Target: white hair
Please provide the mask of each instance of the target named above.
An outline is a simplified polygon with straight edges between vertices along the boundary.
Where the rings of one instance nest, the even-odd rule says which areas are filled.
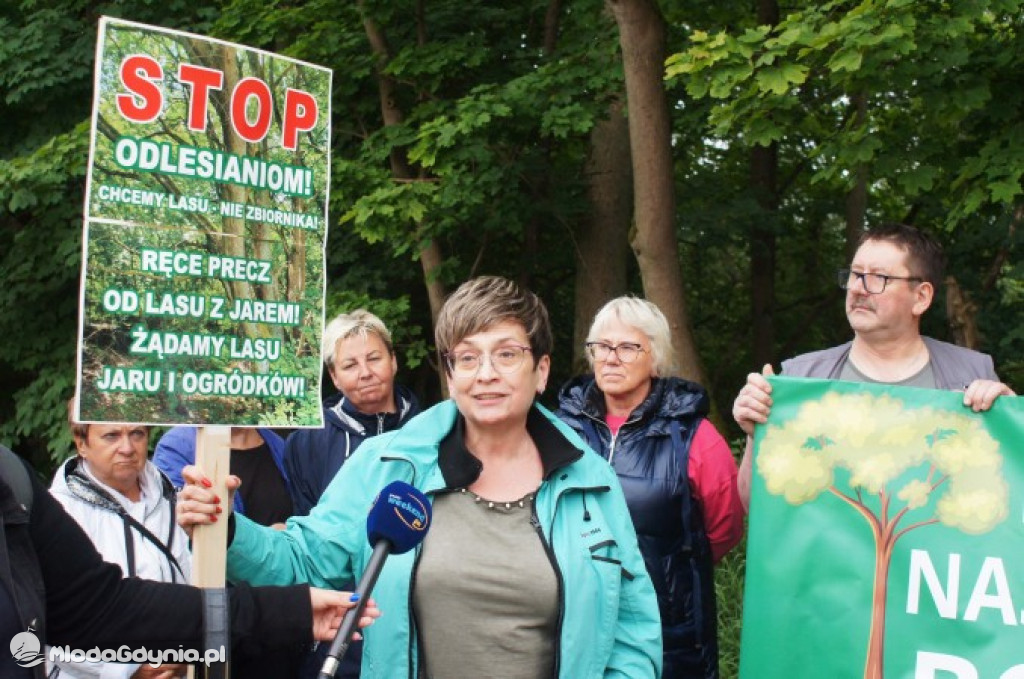
[[[646,335],[651,344],[652,370],[655,376],[665,376],[674,373],[674,355],[669,324],[661,310],[652,302],[632,296],[622,296],[609,301],[596,313],[588,334],[588,342],[597,340],[603,330],[615,321],[634,328]],[[591,368],[593,368],[593,358],[586,352]]]
[[[333,369],[335,355],[337,343],[341,340],[358,335],[365,337],[370,333],[377,335],[383,342],[390,354],[394,354],[390,332],[380,318],[364,309],[357,309],[351,312],[339,314],[330,321],[325,328],[323,336],[323,355],[324,363],[329,369]]]

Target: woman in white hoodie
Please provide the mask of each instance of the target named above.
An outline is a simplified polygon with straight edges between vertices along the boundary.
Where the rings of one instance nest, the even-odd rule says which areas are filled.
[[[136,424],[83,424],[71,423],[71,427],[78,453],[77,457],[70,459],[57,471],[50,491],[90,537],[105,561],[119,565],[125,576],[165,582],[189,583],[191,560],[187,538],[175,520],[175,493],[172,484],[148,459],[149,427]],[[68,679],[90,678],[109,679],[169,679],[184,675],[185,667],[166,665],[156,668],[145,665],[92,662],[76,663],[62,662],[56,665],[58,672],[48,675]]]

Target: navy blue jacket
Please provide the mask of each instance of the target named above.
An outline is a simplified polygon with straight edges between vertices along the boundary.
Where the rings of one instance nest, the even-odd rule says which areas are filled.
[[[655,378],[645,401],[633,410],[614,438],[605,422],[606,402],[592,375],[572,379],[560,390],[558,415],[604,458],[609,459],[620,480],[649,575],[656,591],[663,628],[664,654],[663,679],[714,679],[718,677],[717,633],[712,554],[699,504],[693,499],[688,475],[689,447],[696,429],[709,410],[709,399],[702,386],[677,378]]]
[[[409,419],[420,412],[418,401],[411,391],[401,385],[395,384],[396,413],[365,414],[359,411],[339,393],[327,398],[323,403],[324,427],[319,429],[298,429],[289,436],[285,443],[284,464],[292,486],[296,516],[303,516],[308,514],[347,459],[366,438],[400,428]]]
[[[359,411],[340,393],[328,397],[323,403],[324,428],[315,429],[298,429],[289,436],[285,444],[284,464],[290,479],[296,516],[308,515],[344,463],[367,438],[400,428],[405,422],[420,412],[418,401],[413,393],[402,385],[394,384],[397,413],[366,414]],[[353,642],[335,675],[341,679],[355,679],[360,673],[362,642]],[[308,656],[300,672],[300,679],[312,679],[317,676],[327,653],[328,645],[320,645],[317,651]],[[350,583],[347,589],[354,589],[354,583]]]

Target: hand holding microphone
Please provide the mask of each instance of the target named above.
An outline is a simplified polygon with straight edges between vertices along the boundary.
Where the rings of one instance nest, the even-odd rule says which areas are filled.
[[[431,522],[431,506],[426,496],[412,486],[402,481],[394,481],[381,490],[370,510],[367,521],[367,535],[373,551],[355,591],[359,598],[356,606],[348,610],[343,619],[317,679],[332,679],[337,671],[340,659],[344,657],[363,610],[387,558],[391,554],[402,554],[414,548],[423,540]]]

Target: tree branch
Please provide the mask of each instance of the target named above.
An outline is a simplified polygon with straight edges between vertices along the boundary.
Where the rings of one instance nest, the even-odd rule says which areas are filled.
[[[905,533],[923,526],[931,524],[938,523],[938,519],[933,517],[933,518],[915,523],[908,526],[896,534],[892,539],[893,544],[901,538]]]
[[[877,517],[861,502],[841,492],[834,486],[831,486],[827,489],[842,500],[846,502],[863,515],[869,523],[877,536],[881,536],[881,527]]]

